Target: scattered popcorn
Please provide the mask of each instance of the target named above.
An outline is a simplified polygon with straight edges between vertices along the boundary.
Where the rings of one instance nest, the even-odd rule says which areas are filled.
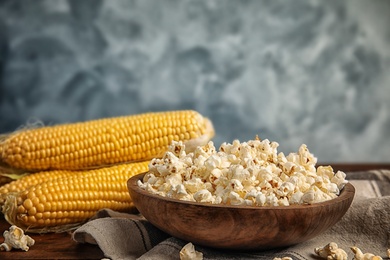
[[[306,145],[302,144],[297,153],[291,153],[286,156],[282,153],[277,152],[278,143],[258,139],[242,142],[235,140],[231,143],[223,143],[217,151],[212,140],[204,146],[198,146],[193,153],[186,153],[184,144],[180,142],[172,142],[168,150],[162,158],[155,158],[150,161],[148,173],[144,177],[143,181],[138,182],[139,187],[151,193],[176,199],[189,201],[215,204],[261,206],[287,206],[297,204],[311,204],[326,201],[337,197],[347,182],[345,173],[339,171],[335,174],[331,166],[320,166],[316,168],[317,159],[310,153]]]
[[[389,259],[390,257],[390,249],[387,249],[387,253]]]
[[[326,245],[323,247],[315,248],[314,251],[317,255],[324,259],[331,260],[347,260],[347,254],[343,249],[339,248],[337,244],[334,242],[330,242],[330,243]]]
[[[276,257],[272,259],[275,260],[294,260],[290,257],[286,257],[278,258],[280,257]]]
[[[196,251],[194,246],[192,243],[188,243],[181,249],[180,254],[180,260],[202,260],[203,258],[203,254],[200,252]]]
[[[358,248],[354,246],[355,247],[351,247],[351,249],[354,254],[355,255],[353,259],[356,260],[383,260],[383,258],[379,256],[375,255],[371,253],[362,253],[362,251]]]
[[[10,251],[14,248],[15,249],[21,249],[25,251],[28,251],[30,247],[34,245],[35,241],[29,236],[24,234],[24,231],[20,228],[14,225],[13,225],[9,228],[9,232],[8,230],[4,231],[3,235],[5,239],[3,243],[1,244],[0,245],[0,250],[3,251]]]

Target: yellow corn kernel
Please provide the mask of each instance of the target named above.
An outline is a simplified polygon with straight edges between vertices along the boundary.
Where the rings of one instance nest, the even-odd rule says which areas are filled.
[[[120,117],[102,119],[77,123],[43,127],[19,131],[1,138],[0,143],[0,162],[14,168],[29,170],[76,169],[83,169],[98,166],[146,160],[161,156],[165,152],[172,141],[183,141],[189,151],[197,146],[206,144],[214,135],[214,129],[211,121],[195,111],[189,110],[176,111],[149,113]]]
[[[104,208],[108,208],[116,211],[127,212],[136,211],[127,189],[127,181],[130,177],[148,170],[149,161],[144,161],[135,163],[123,164],[107,167],[85,171],[77,171],[78,174],[70,174],[64,177],[58,178],[54,177],[24,190],[16,193],[11,192],[7,194],[3,209],[3,214],[8,222],[30,232],[36,232],[40,233],[51,232],[61,232],[70,230],[80,225],[96,214],[97,211]]]
[[[10,182],[0,187],[0,209],[4,202],[6,197],[8,193],[13,192],[20,192],[30,187],[46,181],[47,180],[53,180],[76,174],[83,174],[84,172],[77,171],[63,170],[54,170],[50,171],[44,171],[33,173],[28,174],[19,179]]]

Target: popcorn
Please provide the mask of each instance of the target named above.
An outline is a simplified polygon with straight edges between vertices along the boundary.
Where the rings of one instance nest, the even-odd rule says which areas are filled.
[[[260,193],[256,195],[256,205],[259,206],[264,206],[266,202],[266,196],[262,193]]]
[[[193,244],[192,243],[188,243],[179,251],[180,260],[202,260],[203,258],[203,253],[195,250],[195,248]]]
[[[4,242],[0,244],[0,251],[10,251],[13,249],[20,249],[26,251],[28,251],[30,247],[34,245],[36,241],[29,236],[24,234],[24,231],[20,228],[14,225],[12,225],[9,229],[9,230],[4,231],[3,235],[4,237]]]
[[[336,260],[345,260],[349,259],[347,253],[334,242],[331,242],[326,245],[322,247],[318,247],[314,249],[314,251],[321,259]],[[373,254],[374,253],[363,253],[362,250],[355,246],[350,247],[350,248],[354,255],[353,260],[384,260],[381,256]],[[390,258],[390,249],[389,250],[388,248],[387,253]]]
[[[211,192],[206,189],[202,189],[202,190],[196,192],[193,196],[196,202],[209,202],[211,203],[215,200]]]
[[[348,257],[346,252],[342,249],[338,247],[338,246],[335,242],[331,242],[323,247],[321,247],[315,248],[314,251],[317,255],[323,259],[334,260],[347,260]]]
[[[345,179],[346,175],[344,172],[340,171],[339,171],[331,178],[331,182],[337,184],[337,185],[340,191],[343,187],[344,187],[347,182]]]
[[[154,158],[149,165],[149,170],[142,181],[138,182],[139,187],[152,193],[181,200],[215,204],[258,206],[286,206],[300,204],[311,204],[326,201],[337,197],[347,182],[345,173],[340,171],[335,174],[331,166],[320,166],[316,168],[317,159],[309,151],[305,144],[300,146],[297,153],[291,153],[286,156],[282,153],[278,153],[277,149],[279,145],[277,142],[271,142],[267,139],[263,140],[257,139],[242,143],[236,139],[231,143],[223,143],[217,151],[212,140],[204,146],[198,146],[192,153],[186,153],[184,143],[173,141],[162,158]]]
[[[298,191],[293,194],[292,195],[290,198],[289,202],[291,203],[289,204],[299,204],[303,201],[302,198],[304,194],[304,193],[298,190]]]
[[[357,260],[382,260],[384,259],[380,256],[370,253],[363,253],[358,247],[354,246],[350,248],[354,254],[354,259]]]

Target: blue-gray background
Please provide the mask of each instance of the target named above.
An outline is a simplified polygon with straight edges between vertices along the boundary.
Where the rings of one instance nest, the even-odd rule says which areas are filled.
[[[296,152],[301,143],[306,143],[311,151],[323,162],[390,162],[390,1],[312,1],[200,0],[80,1],[76,0],[16,1],[1,0],[0,5],[0,132],[8,132],[40,119],[46,125],[142,112],[181,109],[195,109],[213,120],[216,131],[214,142],[218,146],[224,141],[253,139],[257,135],[280,143],[280,152]]]

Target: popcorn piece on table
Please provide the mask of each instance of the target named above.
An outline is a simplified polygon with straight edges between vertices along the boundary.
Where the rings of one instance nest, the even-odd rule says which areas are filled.
[[[14,225],[13,225],[9,228],[9,232],[8,230],[4,231],[3,235],[5,239],[3,243],[1,244],[0,245],[0,250],[3,251],[10,251],[14,248],[15,249],[21,249],[25,251],[29,251],[29,247],[34,246],[35,242],[30,236],[24,234],[24,231],[20,228]]]
[[[337,244],[334,242],[330,242],[330,243],[326,245],[323,247],[315,248],[314,251],[317,255],[324,259],[331,260],[347,260],[347,254],[343,249],[339,248]]]
[[[286,257],[278,258],[280,257],[276,257],[272,259],[275,260],[292,260],[292,258],[290,257]]]
[[[352,252],[355,254],[354,258],[352,259],[357,260],[383,260],[382,257],[375,255],[371,253],[363,253],[359,248],[354,246],[355,247],[351,247]]]
[[[193,244],[192,243],[188,243],[181,249],[180,254],[180,260],[202,260],[203,258],[203,254],[200,252],[195,250],[195,248]]]

